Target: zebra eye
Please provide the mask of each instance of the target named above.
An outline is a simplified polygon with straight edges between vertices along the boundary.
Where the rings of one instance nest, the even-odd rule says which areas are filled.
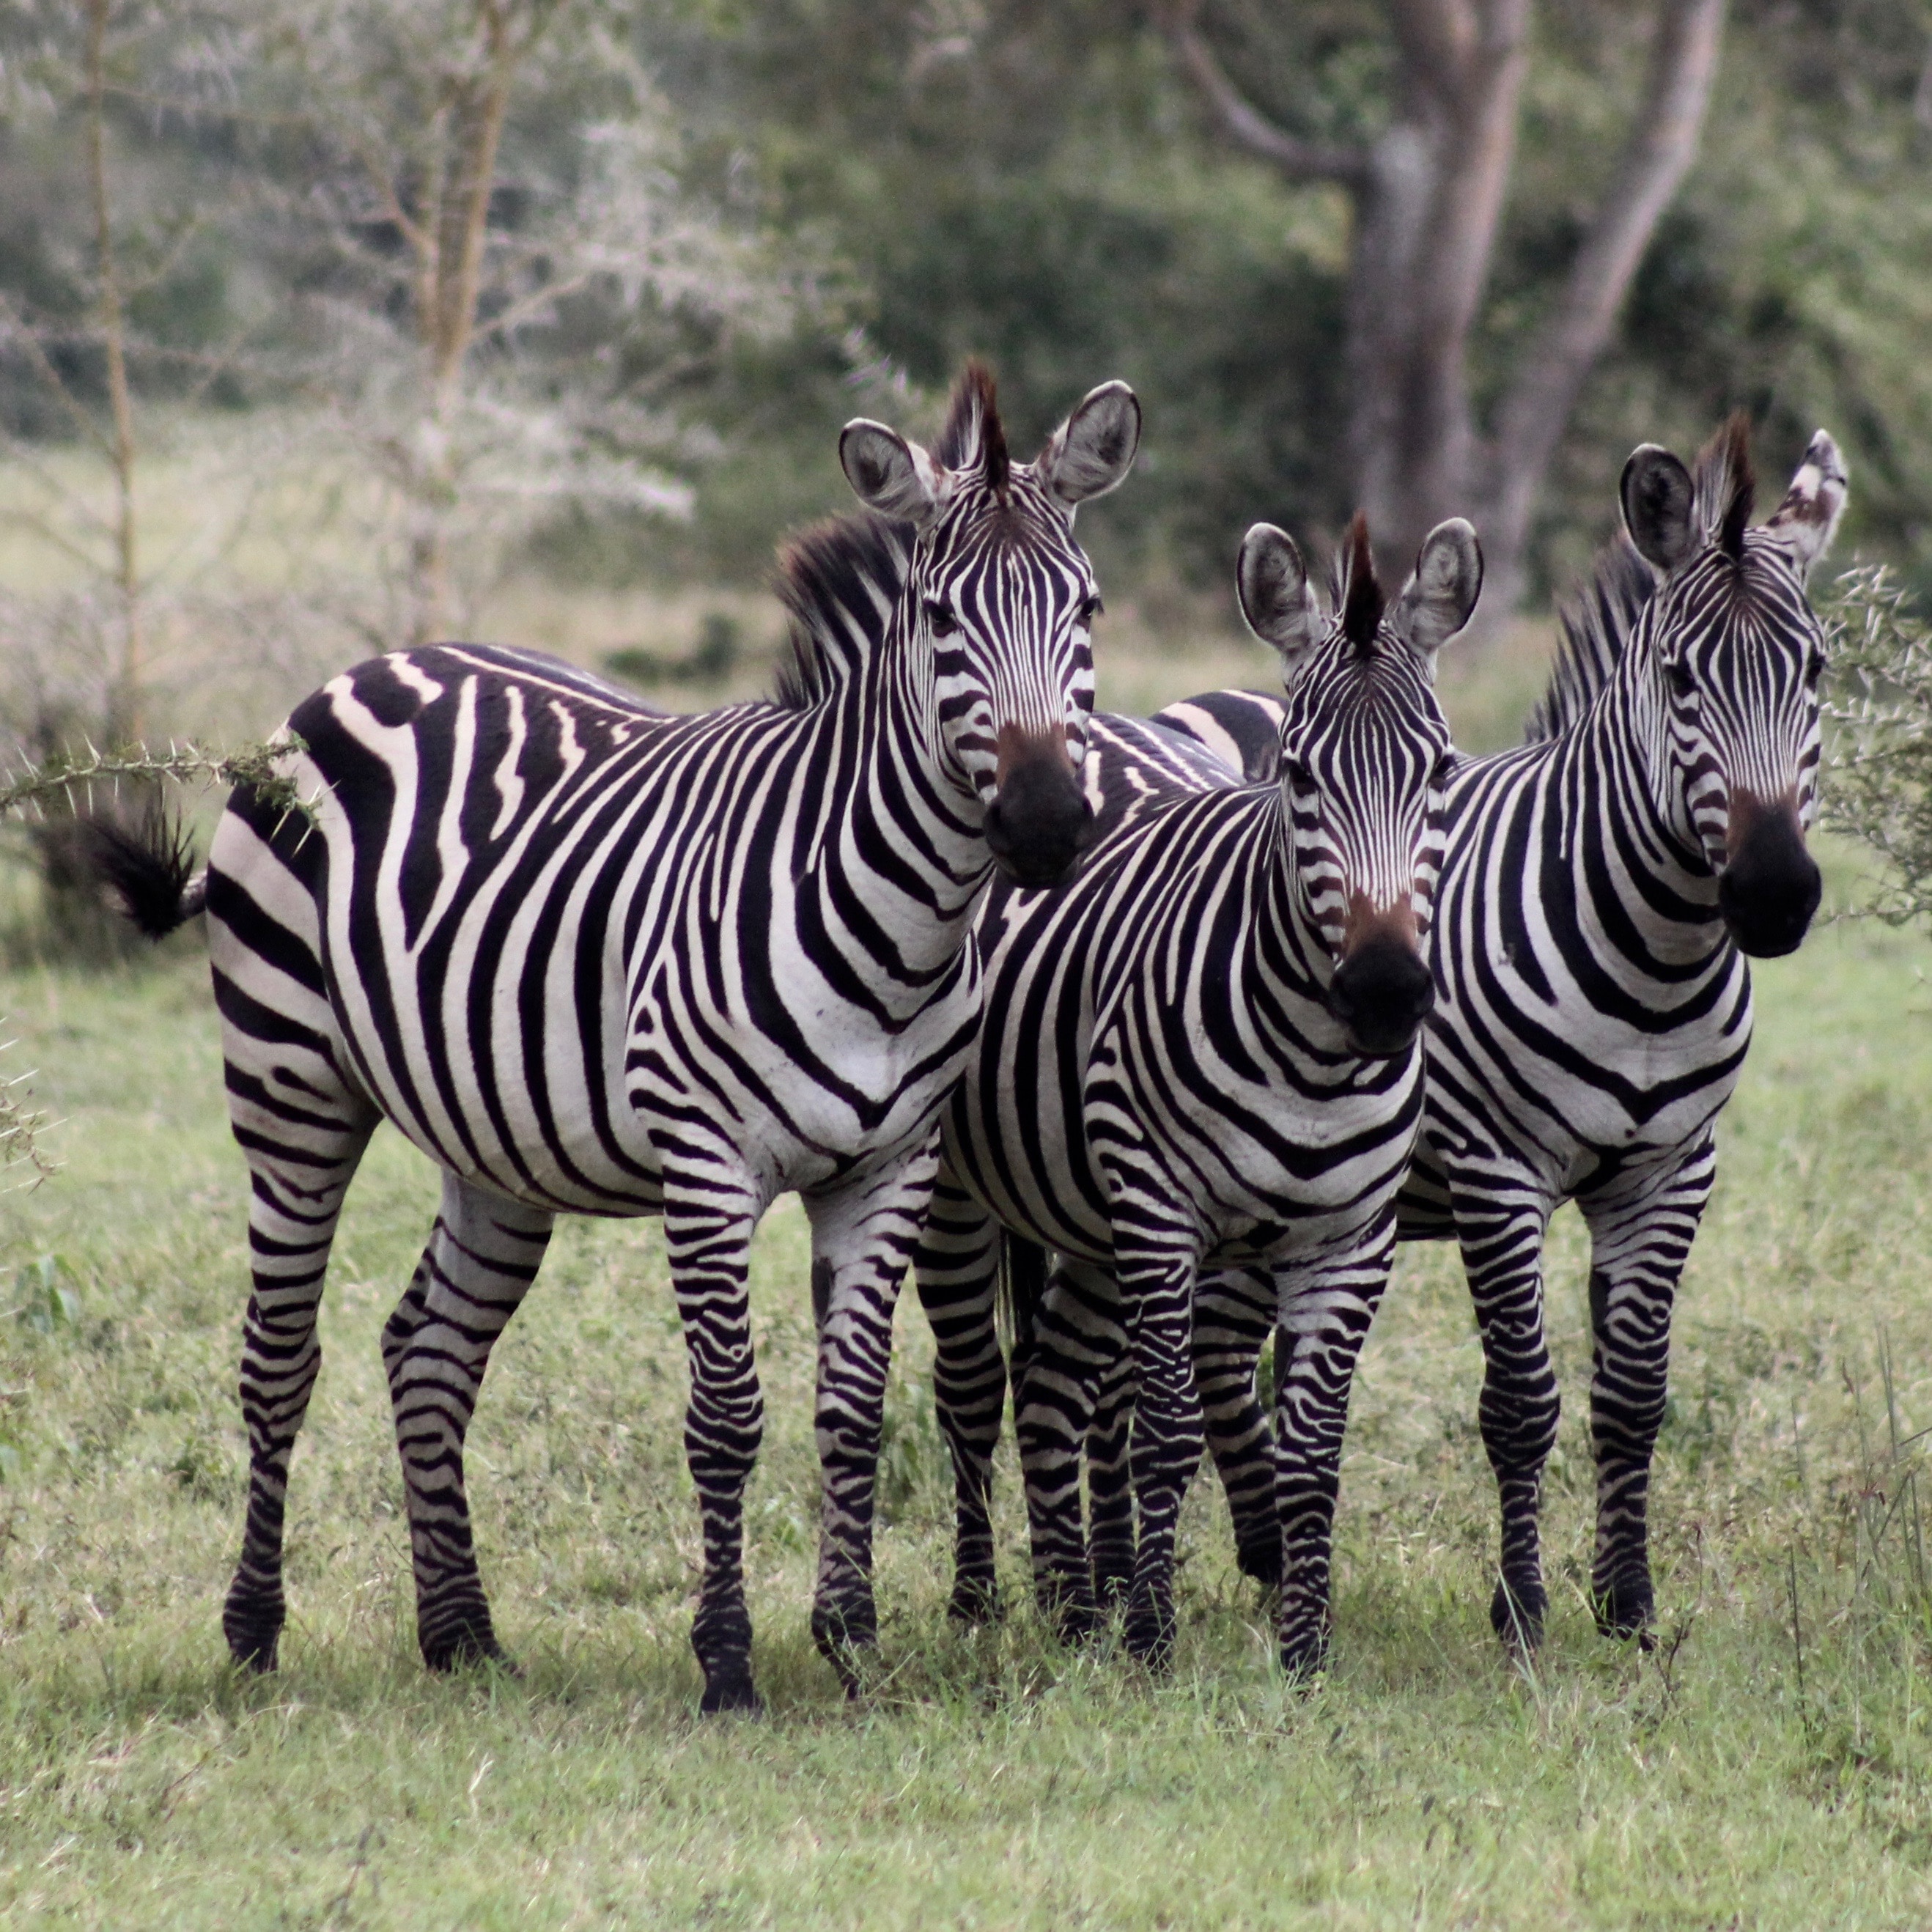
[[[952,634],[958,628],[958,622],[953,613],[947,605],[937,599],[926,599],[925,605],[925,614],[932,634],[940,638]]]
[[[1456,754],[1454,750],[1445,751],[1437,760],[1430,774],[1430,784],[1432,788],[1440,789],[1446,788],[1454,772],[1456,765]]]
[[[1104,611],[1104,603],[1096,592],[1088,597],[1082,603],[1078,612],[1077,621],[1083,626],[1090,626],[1095,617]]]
[[[1814,692],[1818,688],[1825,667],[1825,660],[1822,653],[1814,652],[1808,658],[1803,674],[1807,688]]]
[[[1672,660],[1665,665],[1666,675],[1673,693],[1680,698],[1688,698],[1695,692],[1695,680],[1689,670],[1681,660]]]
[[[1284,755],[1280,768],[1282,781],[1291,790],[1304,794],[1312,788],[1312,775],[1304,760],[1293,756]]]

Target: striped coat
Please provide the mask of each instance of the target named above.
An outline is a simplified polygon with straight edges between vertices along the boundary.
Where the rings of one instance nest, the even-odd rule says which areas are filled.
[[[434,1666],[500,1654],[473,1554],[462,1445],[491,1346],[532,1283],[557,1212],[662,1215],[692,1370],[686,1442],[704,1527],[706,1568],[694,1634],[710,1710],[755,1704],[742,1576],[742,1498],[763,1425],[746,1292],[752,1230],[778,1193],[800,1192],[812,1220],[825,1510],[814,1634],[850,1682],[875,1629],[870,1581],[872,1491],[892,1314],[935,1169],[935,1116],[976,1030],[980,993],[972,921],[994,860],[1015,880],[1045,885],[1071,866],[1090,818],[1080,782],[1091,702],[1092,574],[1070,531],[1075,506],[1119,482],[1134,458],[1138,408],[1122,385],[1095,391],[1029,466],[1011,462],[984,372],[971,370],[931,453],[873,423],[848,428],[841,457],[870,514],[807,536],[784,562],[796,655],[778,702],[668,718],[595,680],[532,654],[454,645],[392,653],[346,672],[293,712],[286,768],[317,805],[309,826],[238,791],[216,836],[205,884],[170,897],[164,854],[109,854],[126,896],[164,926],[205,896],[234,1129],[250,1166],[253,1276],[242,1376],[252,1460],[247,1530],[224,1625],[238,1658],[272,1667],[284,1614],[280,1549],[288,1460],[316,1371],[316,1312],[337,1214],[371,1130],[386,1117],[444,1170],[442,1211],[383,1341],[406,1480],[423,1654]]]

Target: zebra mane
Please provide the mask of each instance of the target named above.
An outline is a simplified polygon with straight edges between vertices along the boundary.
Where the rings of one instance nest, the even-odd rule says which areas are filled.
[[[1526,723],[1526,742],[1534,743],[1558,739],[1576,724],[1610,681],[1655,586],[1654,574],[1625,535],[1621,533],[1600,553],[1583,590],[1559,610],[1561,636],[1549,683]]]
[[[980,467],[986,485],[1004,500],[1009,484],[1010,458],[1004,426],[998,411],[995,381],[989,369],[976,358],[970,358],[952,389],[946,421],[932,452],[937,462],[951,471]]]
[[[1386,600],[1376,574],[1365,512],[1358,510],[1348,526],[1330,563],[1330,606],[1341,614],[1342,632],[1360,656],[1367,657],[1378,634]]]
[[[914,539],[912,526],[862,512],[825,520],[792,537],[780,550],[776,589],[790,616],[788,649],[778,668],[774,700],[782,709],[802,712],[851,685],[883,644],[907,574]]]
[[[1755,480],[1750,454],[1750,423],[1747,411],[1736,410],[1697,455],[1694,468],[1694,518],[1707,544],[1718,544],[1735,561],[1742,560],[1743,532],[1749,522],[1754,502]]]

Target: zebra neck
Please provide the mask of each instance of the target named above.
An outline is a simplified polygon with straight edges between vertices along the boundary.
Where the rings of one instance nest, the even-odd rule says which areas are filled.
[[[1678,969],[1698,964],[1730,944],[1717,910],[1718,884],[1690,827],[1688,813],[1671,778],[1664,704],[1652,668],[1642,654],[1631,652],[1599,700],[1556,746],[1558,781],[1549,788],[1544,836],[1545,880],[1555,873],[1566,878],[1579,904],[1592,908],[1599,931],[1635,937],[1659,964]]]
[[[878,675],[862,680],[836,724],[836,735],[860,748],[845,798],[826,814],[812,866],[829,886],[836,872],[838,886],[851,896],[838,914],[843,923],[862,916],[875,930],[874,946],[892,958],[894,980],[918,1005],[918,992],[958,964],[992,868],[979,802],[943,768],[934,706],[904,651],[888,651]]]
[[[1252,1002],[1256,1023],[1294,1047],[1306,1041],[1312,1027],[1324,1035],[1336,1030],[1323,1004],[1335,968],[1329,944],[1308,912],[1288,802],[1279,787],[1272,788],[1267,812],[1257,816],[1255,830],[1262,835],[1251,854],[1252,905],[1246,950],[1252,984],[1273,995],[1268,1002]]]

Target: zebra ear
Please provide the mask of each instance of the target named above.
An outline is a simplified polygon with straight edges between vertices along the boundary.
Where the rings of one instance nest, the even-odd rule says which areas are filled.
[[[883,516],[926,528],[937,513],[941,501],[941,478],[928,453],[883,424],[862,418],[848,422],[840,436],[839,458],[848,481],[861,501]]]
[[[1452,518],[1437,526],[1424,541],[1413,572],[1396,600],[1390,621],[1392,631],[1423,656],[1432,658],[1437,650],[1466,624],[1480,596],[1484,574],[1484,556],[1474,528],[1466,519]]]
[[[1048,440],[1036,464],[1040,479],[1051,494],[1070,508],[1111,491],[1125,479],[1135,459],[1142,428],[1142,412],[1136,396],[1126,383],[1114,380],[1092,390]]]
[[[1834,440],[1821,429],[1814,436],[1786,495],[1765,526],[1776,530],[1806,575],[1831,546],[1846,498],[1849,478]]]
[[[1238,592],[1244,619],[1256,635],[1276,650],[1288,670],[1318,639],[1323,630],[1322,616],[1300,553],[1288,534],[1272,525],[1258,522],[1243,538],[1238,563]]]
[[[1690,474],[1679,458],[1657,445],[1645,444],[1634,451],[1625,464],[1618,488],[1624,520],[1634,548],[1657,569],[1667,574],[1686,561],[1701,545],[1694,517],[1694,487]]]

